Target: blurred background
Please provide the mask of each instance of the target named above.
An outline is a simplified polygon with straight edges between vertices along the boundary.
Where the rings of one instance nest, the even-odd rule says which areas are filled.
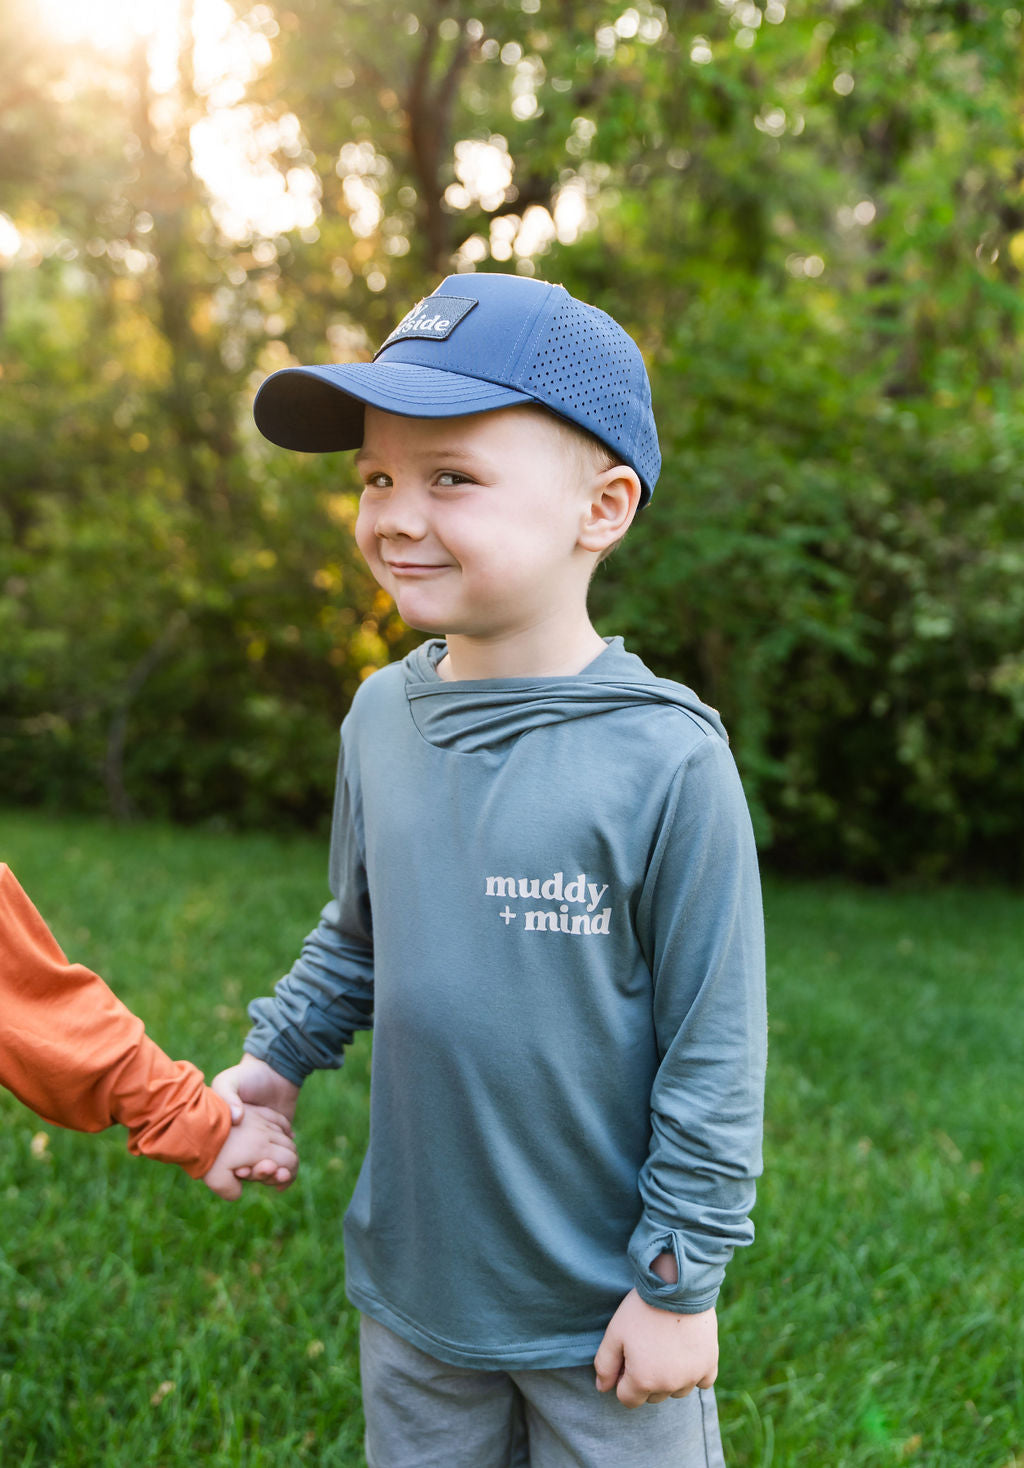
[[[417,642],[360,566],[351,538],[356,484],[347,457],[290,455],[262,441],[251,426],[251,396],[266,373],[291,363],[365,358],[416,301],[451,270],[515,270],[557,281],[609,311],[639,340],[650,368],[666,463],[654,502],[594,584],[598,625],[723,710],[751,802],[765,862],[779,869],[887,880],[1024,874],[1024,164],[1021,9],[995,0],[618,0],[280,0],[1,0],[0,46],[0,802],[239,828],[320,829],[329,817],[338,724],[361,677]]]

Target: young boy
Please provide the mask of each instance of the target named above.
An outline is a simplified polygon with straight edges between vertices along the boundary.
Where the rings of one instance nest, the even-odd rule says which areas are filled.
[[[502,275],[452,276],[403,320],[371,363],[286,369],[263,384],[254,409],[261,432],[286,448],[354,449],[363,485],[355,539],[409,625],[442,636],[365,681],[343,726],[330,862],[332,900],[273,998],[255,1001],[243,1061],[214,1082],[224,1095],[293,1112],[299,1086],[313,1069],[338,1067],[354,1031],[374,1026],[370,1146],[345,1222],[348,1295],[362,1313],[362,1365],[370,1468],[691,1467],[723,1463],[712,1386],[717,1371],[716,1296],[733,1248],[750,1242],[754,1179],[759,1172],[764,1056],[763,938],[755,851],[744,800],[719,717],[682,686],[656,677],[616,639],[602,640],[586,613],[588,580],[652,491],[661,464],[646,372],[636,346],[610,317],[544,282]]]
[[[119,1121],[129,1129],[129,1151],[179,1165],[225,1199],[238,1199],[242,1186],[234,1170],[281,1188],[290,1184],[298,1164],[288,1120],[256,1105],[233,1117],[226,1102],[203,1084],[202,1074],[189,1062],[172,1061],[145,1033],[142,1021],[123,1005],[99,976],[80,965],[68,962],[42,917],[9,868],[0,863],[0,1083],[45,1120],[80,1131],[100,1131]]]

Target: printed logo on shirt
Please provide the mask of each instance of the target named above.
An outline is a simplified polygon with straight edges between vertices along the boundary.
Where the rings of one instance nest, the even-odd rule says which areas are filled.
[[[425,298],[402,319],[383,344],[379,352],[400,340],[415,338],[442,341],[447,339],[464,318],[478,303],[476,299],[445,295],[437,295]]]
[[[551,932],[576,936],[609,935],[612,911],[610,906],[601,906],[609,884],[592,880],[587,873],[580,873],[566,882],[564,872],[555,872],[550,877],[490,876],[485,877],[485,896],[504,900],[504,906],[498,914],[507,928],[514,922],[526,932]]]

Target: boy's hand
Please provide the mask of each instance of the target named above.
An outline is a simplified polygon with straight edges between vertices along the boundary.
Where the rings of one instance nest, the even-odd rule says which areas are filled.
[[[287,1187],[295,1177],[298,1166],[298,1158],[291,1132],[290,1121],[275,1110],[251,1104],[246,1107],[242,1120],[234,1124],[212,1167],[202,1178],[209,1188],[223,1198],[234,1201],[241,1197],[242,1185],[239,1175],[254,1173],[259,1168],[261,1180],[272,1183],[279,1189]]]
[[[710,1388],[717,1375],[718,1358],[717,1319],[714,1308],[698,1314],[680,1314],[650,1306],[633,1289],[623,1300],[608,1326],[594,1361],[598,1391],[606,1392],[614,1388],[620,1401],[629,1408],[662,1402],[668,1397],[686,1397],[695,1387]]]
[[[278,1113],[289,1126],[293,1118],[300,1090],[265,1062],[245,1052],[238,1064],[219,1073],[211,1082],[211,1088],[229,1104],[236,1130],[240,1124],[247,1105],[266,1107]],[[236,1178],[268,1183],[280,1189],[287,1186],[291,1179],[282,1184],[276,1177],[276,1169],[269,1158],[255,1159],[251,1156],[235,1168]]]
[[[277,1110],[289,1123],[293,1119],[300,1090],[266,1063],[246,1052],[238,1064],[219,1073],[210,1083],[213,1090],[229,1103],[233,1117],[240,1117],[243,1111],[243,1103],[251,1103]]]

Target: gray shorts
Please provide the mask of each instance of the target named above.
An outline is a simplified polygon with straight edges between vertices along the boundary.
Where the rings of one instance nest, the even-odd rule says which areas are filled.
[[[612,1393],[597,1393],[593,1366],[532,1370],[493,1371],[457,1367],[435,1360],[364,1314],[361,1321],[361,1360],[368,1468],[725,1468],[714,1393],[711,1389],[633,1409],[625,1408]]]

